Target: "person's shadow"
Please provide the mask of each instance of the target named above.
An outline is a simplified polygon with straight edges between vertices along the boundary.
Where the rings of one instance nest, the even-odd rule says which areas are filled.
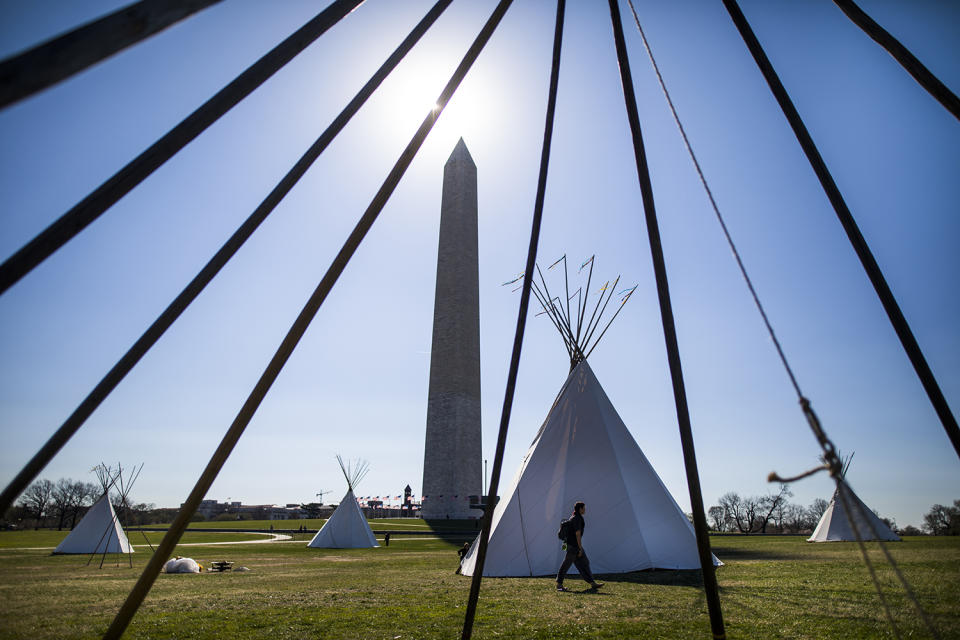
[[[573,588],[569,585],[563,585],[567,588],[564,592],[558,592],[562,594],[565,593],[580,595],[595,595],[608,596],[612,594],[602,592],[604,587],[595,588],[585,583],[581,588]]]

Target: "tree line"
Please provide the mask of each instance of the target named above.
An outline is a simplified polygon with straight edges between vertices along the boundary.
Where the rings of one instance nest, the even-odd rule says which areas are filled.
[[[708,509],[709,526],[715,532],[764,533],[808,533],[814,529],[829,505],[827,500],[818,497],[808,506],[790,503],[787,499],[793,496],[788,485],[782,483],[777,491],[760,496],[741,496],[735,492],[729,492],[720,497],[717,504]],[[62,478],[55,482],[45,479],[37,480],[24,491],[15,505],[4,514],[0,523],[4,527],[73,529],[89,508],[103,495],[103,489],[99,484]],[[934,504],[925,516],[921,530],[911,525],[898,528],[894,519],[881,517],[882,521],[900,535],[960,535],[960,500],[954,500],[952,505]],[[158,508],[152,503],[138,503],[113,491],[110,498],[121,524],[128,526],[170,523],[178,512],[177,508]],[[214,519],[249,519],[258,516],[266,518],[268,514],[222,514]],[[202,515],[196,514],[193,520],[205,520]]]
[[[812,532],[829,506],[829,501],[817,497],[809,506],[790,503],[788,499],[793,496],[787,484],[781,484],[778,490],[761,496],[742,496],[735,492],[729,492],[720,497],[717,504],[708,509],[709,524],[712,530],[719,532],[760,533],[782,533],[803,534]],[[901,535],[960,535],[960,500],[955,500],[952,507],[935,504],[925,516],[921,529],[910,525],[898,529],[894,519],[877,516],[892,530]]]
[[[3,527],[72,529],[82,518],[86,512],[103,494],[103,487],[97,483],[78,481],[68,478],[61,478],[55,482],[48,479],[40,479],[31,484],[23,493],[14,505],[2,517]],[[171,522],[178,509],[157,509],[153,503],[135,503],[129,496],[123,497],[117,492],[111,492],[110,499],[121,523],[127,526],[166,523]]]

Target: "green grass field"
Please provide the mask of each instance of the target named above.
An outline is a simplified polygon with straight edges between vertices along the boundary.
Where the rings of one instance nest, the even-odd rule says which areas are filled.
[[[455,574],[457,541],[425,536],[394,536],[389,547],[366,550],[307,550],[306,535],[292,543],[180,546],[177,552],[204,563],[224,559],[249,568],[249,572],[160,576],[127,632],[127,638],[381,638],[397,640],[458,637],[471,581]],[[714,536],[714,552],[727,564],[717,570],[724,616],[729,638],[892,638],[881,605],[854,543],[808,544],[799,537]],[[474,636],[483,638],[711,638],[705,601],[697,571],[651,571],[602,577],[607,585],[598,592],[585,591],[580,580],[568,579],[569,593],[555,593],[552,578],[484,579]],[[138,547],[130,569],[125,556],[119,564],[110,557],[102,569],[85,565],[87,557],[50,555],[56,532],[0,532],[0,638],[96,638],[104,632],[149,557],[149,549]],[[960,638],[960,539],[917,537],[889,547],[942,638]],[[868,544],[892,612],[904,638],[931,638],[875,545]],[[189,532],[183,541],[234,542],[242,533]],[[409,521],[375,521],[374,528],[398,530]]]

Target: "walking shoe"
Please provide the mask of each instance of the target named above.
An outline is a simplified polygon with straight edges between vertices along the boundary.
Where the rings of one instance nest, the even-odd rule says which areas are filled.
[[[556,589],[559,592],[565,592],[568,590],[561,584],[557,584]]]
[[[604,586],[604,583],[600,582],[595,582],[591,583],[591,588],[596,589],[597,589]]]

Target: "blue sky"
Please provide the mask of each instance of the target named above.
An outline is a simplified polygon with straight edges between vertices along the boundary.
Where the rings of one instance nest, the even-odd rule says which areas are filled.
[[[420,493],[442,165],[462,135],[478,167],[484,458],[492,460],[519,298],[499,285],[522,269],[529,237],[545,110],[554,13],[551,3],[517,0],[446,111],[251,423],[207,497],[275,503],[310,501],[319,490],[346,491],[334,454],[369,459],[371,470],[358,493],[396,496],[407,483]],[[960,465],[825,197],[759,72],[719,2],[637,3],[642,22],[697,154],[802,387],[838,447],[857,453],[848,479],[867,504],[900,524],[918,524],[931,505],[960,498]],[[0,299],[0,481],[6,483],[245,218],[429,8],[430,2],[369,0]],[[456,1],[249,242],[44,471],[42,476],[85,478],[97,462],[146,463],[133,497],[171,507],[182,501],[300,309],[496,3]],[[960,221],[960,125],[829,1],[740,3],[851,207],[955,413],[960,405]],[[762,495],[768,471],[794,474],[815,465],[819,451],[701,190],[624,3],[623,14],[669,274],[706,507],[727,491]],[[7,257],[319,10],[313,2],[224,2],[57,86],[0,112],[0,257]],[[544,267],[565,252],[575,264],[596,253],[595,281],[621,276],[638,290],[589,360],[610,399],[683,509],[689,505],[646,235],[606,3],[570,2],[539,260]],[[552,326],[544,317],[529,319],[504,466],[507,483],[567,374],[566,354]],[[960,6],[941,2],[860,1],[861,5],[955,91],[960,87]],[[0,56],[6,56],[123,5],[106,1],[0,2]],[[793,485],[795,503],[831,496],[831,481],[823,475]]]

